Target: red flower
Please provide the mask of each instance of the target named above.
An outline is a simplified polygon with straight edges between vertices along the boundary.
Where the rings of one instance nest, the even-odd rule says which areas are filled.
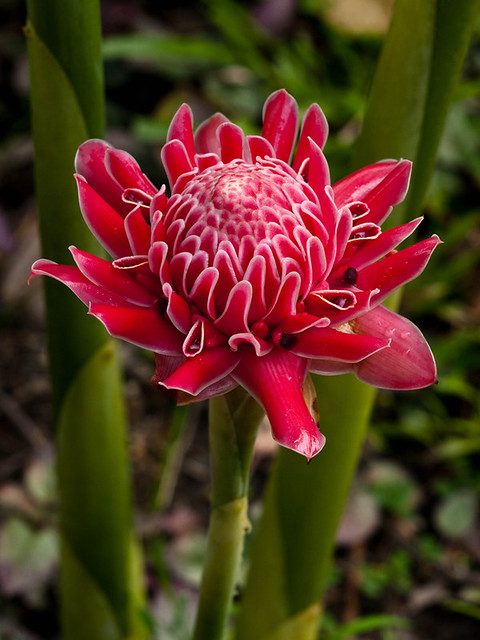
[[[172,194],[153,186],[131,156],[99,140],[89,140],[78,149],[76,164],[79,198],[83,215],[92,232],[114,258],[112,263],[70,247],[77,266],[63,266],[42,258],[33,265],[32,274],[50,275],[67,285],[112,334],[156,353],[155,382],[178,392],[180,403],[222,394],[240,384],[264,406],[277,442],[311,458],[323,447],[324,439],[306,406],[301,390],[308,372],[331,374],[350,372],[371,385],[393,389],[412,389],[427,386],[436,380],[435,362],[423,336],[411,322],[379,305],[395,289],[421,273],[439,240],[436,235],[397,252],[394,248],[414,231],[420,219],[382,233],[380,226],[395,205],[406,196],[412,163],[388,160],[366,167],[330,187],[328,165],[322,151],[329,130],[321,109],[315,103],[306,112],[293,162],[289,164],[297,134],[298,108],[293,98],[282,89],[271,95],[265,104],[262,136],[244,136],[242,130],[219,113],[209,118],[193,135],[191,110],[183,104],[171,123],[162,155]]]

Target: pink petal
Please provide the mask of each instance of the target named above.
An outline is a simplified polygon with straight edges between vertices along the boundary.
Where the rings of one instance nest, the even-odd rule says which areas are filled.
[[[165,212],[168,201],[168,198],[166,194],[166,188],[163,184],[162,186],[152,199],[150,203],[150,220],[153,226],[155,215],[156,214]],[[160,219],[162,217],[158,216]]]
[[[154,196],[150,196],[149,194],[142,190],[136,187],[128,187],[123,191],[122,198],[123,201],[136,207],[140,206],[145,209],[149,209],[153,198],[158,192]],[[163,189],[165,188],[163,184]]]
[[[379,305],[373,310],[355,320],[354,325],[356,331],[374,337],[391,340],[390,346],[374,354],[353,367],[354,372],[359,379],[371,385],[382,388],[400,390],[409,390],[422,388],[433,384],[436,380],[436,368],[434,358],[426,341],[419,329],[407,319]]]
[[[262,320],[271,326],[277,325],[281,320],[290,316],[295,315],[301,283],[301,279],[299,274],[295,272],[290,272],[284,279],[280,286],[275,300],[266,316]]]
[[[331,277],[335,280],[341,277],[341,272],[345,271],[346,266],[359,269],[368,265],[383,257],[396,247],[412,233],[418,226],[423,218],[418,218],[404,225],[390,229],[382,233],[376,238],[374,242],[368,242],[357,246],[353,254],[342,261],[343,265],[340,269],[335,271]]]
[[[231,254],[227,253],[223,248],[216,251],[213,262],[213,267],[218,270],[219,278],[217,283],[215,286],[215,290],[214,294],[215,298],[215,303],[218,308],[224,308],[228,298],[229,293],[234,286],[238,283],[239,279],[238,274],[232,262]]]
[[[299,356],[315,359],[319,358],[345,362],[357,362],[388,346],[388,340],[367,335],[358,335],[329,328],[311,328],[297,334],[284,333],[274,337],[276,343]]]
[[[295,334],[302,332],[313,327],[326,327],[331,323],[327,317],[320,318],[316,315],[304,312],[302,313],[298,313],[283,320],[276,326],[275,333],[279,332],[280,335],[284,333]]]
[[[347,363],[339,361],[317,359],[309,360],[309,364],[308,368],[309,372],[320,375],[326,375],[330,376],[335,375],[339,375],[347,373],[352,373],[354,365],[353,363]]]
[[[378,290],[368,291],[355,291],[356,304],[354,306],[347,308],[336,308],[332,305],[327,314],[324,307],[310,303],[306,304],[306,309],[313,313],[321,315],[328,315],[331,327],[338,327],[366,312],[370,310],[372,305],[371,303],[372,297],[374,297]],[[321,303],[321,299],[317,299],[318,303]]]
[[[231,351],[227,346],[220,346],[206,350],[194,357],[189,358],[173,373],[167,378],[158,382],[168,389],[176,389],[187,393],[196,396],[209,386],[220,381],[231,373],[239,361],[240,355]]]
[[[313,236],[308,238],[305,250],[306,254],[306,262],[304,266],[304,275],[302,283],[302,296],[306,295],[312,288],[326,276],[326,261],[325,248],[319,238]]]
[[[61,282],[69,288],[84,304],[88,306],[92,303],[106,304],[116,306],[128,306],[128,303],[123,296],[120,296],[104,288],[93,283],[86,277],[82,274],[78,267],[61,265],[46,259],[40,259],[33,264],[30,278],[39,275],[47,275]]]
[[[218,331],[211,322],[203,318],[198,318],[191,327],[183,344],[183,352],[186,357],[194,357],[204,350],[226,344],[227,341],[225,335]]]
[[[394,168],[363,200],[371,210],[365,219],[380,225],[390,213],[393,206],[403,201],[407,193],[412,169],[412,162],[405,160],[401,160]]]
[[[215,287],[219,277],[218,271],[213,267],[209,267],[203,270],[197,278],[190,293],[190,298],[201,310],[203,314],[212,319],[216,317],[214,294]]]
[[[388,160],[365,167],[338,182],[333,186],[335,197],[335,201],[339,207],[355,201],[365,202],[370,209],[368,220],[380,225],[390,212],[391,207],[403,200],[407,192],[412,166],[412,162],[405,160]]]
[[[378,288],[380,291],[372,297],[373,303],[378,303],[387,297],[391,292],[419,275],[424,269],[433,251],[442,241],[435,235],[430,238],[417,243],[368,266],[358,271],[357,287],[366,290]]]
[[[248,322],[254,322],[265,315],[267,308],[265,298],[266,266],[266,262],[264,257],[256,254],[250,262],[245,273],[244,279],[250,282],[252,286],[252,294],[248,318]]]
[[[134,158],[126,152],[114,149],[111,145],[101,140],[91,139],[80,145],[75,158],[75,164],[76,172],[86,179],[90,186],[112,207],[124,217],[132,208],[130,204],[125,202],[122,197],[123,191],[128,188],[134,188],[139,189],[151,197],[155,194],[156,189],[143,173]]]
[[[147,177],[145,176],[137,162],[130,154],[122,150],[115,149],[112,147],[106,150],[105,157],[105,166],[113,178],[120,184],[123,189],[131,188],[135,188],[143,191],[151,197],[154,196],[157,190]]]
[[[112,178],[105,165],[105,156],[108,150],[112,149],[111,145],[102,140],[96,139],[90,139],[80,145],[77,151],[75,159],[75,169],[106,202],[123,216],[127,214],[131,207],[123,201],[122,197],[123,191],[123,187],[117,181]]]
[[[133,254],[142,255],[147,255],[151,244],[151,228],[147,223],[143,215],[140,207],[136,207],[126,216],[124,225],[126,234]]]
[[[263,356],[269,353],[275,346],[270,341],[266,341],[250,332],[236,333],[228,339],[228,344],[231,349],[236,352],[241,346],[250,345],[254,349],[256,356]]]
[[[208,153],[204,154],[197,154],[195,157],[196,164],[200,173],[211,167],[216,165],[221,162],[220,158],[214,153]]]
[[[325,199],[325,187],[330,185],[330,174],[328,164],[322,150],[311,138],[309,141],[309,154],[308,177],[309,185],[315,192],[319,199],[321,206]]]
[[[357,303],[356,295],[351,290],[343,289],[319,289],[311,292],[308,297],[307,302],[308,310],[316,315],[321,317],[328,314],[332,311],[346,311],[355,307]]]
[[[151,306],[157,299],[156,295],[137,283],[127,270],[115,268],[111,263],[98,257],[79,250],[74,247],[69,248],[80,270],[87,279],[97,285],[133,304],[143,306]]]
[[[270,142],[275,152],[276,157],[288,163],[291,154],[297,131],[298,119],[298,107],[296,102],[283,88],[271,94],[264,105],[262,136]]]
[[[310,156],[310,139],[314,141],[322,150],[328,137],[328,123],[323,112],[318,104],[312,104],[305,113],[297,148],[293,164],[293,169],[298,172],[303,161]]]
[[[220,143],[218,137],[218,129],[220,125],[230,121],[222,113],[216,113],[199,126],[195,134],[195,147],[198,154],[208,154],[213,153],[220,157]]]
[[[232,335],[238,333],[245,333],[249,331],[247,319],[251,304],[252,298],[252,286],[250,282],[243,280],[235,285],[230,292],[225,308],[221,316],[214,323],[216,328],[228,335]]]
[[[179,406],[188,404],[193,401],[199,401],[222,395],[227,393],[238,386],[236,381],[229,376],[226,376],[206,387],[194,397],[186,394],[177,393],[177,403]]]
[[[275,155],[272,145],[264,138],[260,136],[250,135],[246,137],[247,144],[250,150],[253,164],[256,162],[258,158],[262,158],[269,157],[273,158]]]
[[[161,384],[163,380],[168,377],[176,371],[186,359],[182,352],[181,354],[174,356],[155,353],[154,356],[156,369],[151,381],[153,385]]]
[[[192,315],[189,306],[183,297],[173,291],[172,286],[168,283],[163,284],[163,291],[168,301],[166,312],[166,314],[174,326],[183,333],[188,333],[192,324]]]
[[[161,151],[161,156],[164,167],[166,171],[169,183],[172,190],[174,189],[175,184],[180,176],[191,171],[193,167],[186,150],[182,142],[178,140],[172,140],[165,144]]]
[[[334,263],[341,259],[345,252],[347,244],[352,236],[352,221],[351,216],[347,207],[343,207],[338,211],[338,215],[334,238],[331,238],[330,246],[329,247],[332,253],[335,256]],[[375,233],[381,234],[380,229],[376,226]],[[330,188],[327,187],[327,193]]]
[[[226,164],[236,159],[243,159],[244,155],[244,135],[242,129],[233,123],[228,122],[221,125],[218,129],[218,134],[221,151],[221,160]]]
[[[264,408],[271,425],[274,438],[281,445],[302,454],[309,460],[321,450],[325,442],[325,438],[320,432],[316,423],[308,410],[303,396],[302,389],[306,371],[307,361],[281,349],[275,349],[263,357],[257,357],[251,349],[247,347],[243,351],[242,357],[239,364],[231,374]]]
[[[131,255],[132,251],[124,227],[124,218],[103,199],[84,179],[79,176],[74,176],[76,177],[81,210],[84,218],[91,231],[102,245],[115,258]]]
[[[154,308],[126,308],[114,307],[103,304],[91,304],[89,313],[101,321],[112,336],[126,340],[141,347],[155,352],[172,355],[177,355],[181,353],[184,336],[174,328],[172,324],[161,317],[158,310]]]
[[[194,165],[195,149],[193,130],[193,119],[192,112],[189,106],[184,103],[179,107],[170,124],[167,135],[167,142],[175,139],[180,140],[183,144],[191,164]]]

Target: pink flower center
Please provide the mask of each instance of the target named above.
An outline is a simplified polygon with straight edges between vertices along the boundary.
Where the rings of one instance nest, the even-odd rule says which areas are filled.
[[[310,186],[287,165],[278,159],[257,159],[255,165],[238,159],[226,164],[218,163],[188,177],[183,186],[169,198],[166,212],[162,220],[165,237],[163,244],[173,291],[186,301],[192,314],[210,320],[223,335],[238,341],[253,333],[263,340],[282,319],[295,315],[314,286],[325,279],[327,267],[326,249],[321,242],[328,242],[328,235],[318,215],[318,200]],[[180,326],[172,303],[168,309],[173,322]],[[229,344],[235,351],[238,345],[230,340]]]
[[[278,234],[289,235],[292,228],[302,223],[301,217],[292,210],[292,204],[308,199],[298,179],[289,173],[281,162],[264,160],[256,164],[250,164],[240,159],[226,164],[218,164],[193,177],[178,196],[173,196],[165,221],[168,245],[174,248],[171,256],[183,251],[194,253],[200,249],[208,252],[211,265],[221,242],[228,241],[237,254],[241,254],[241,268],[245,270],[252,256],[240,250],[242,240],[248,235],[257,245],[263,241],[269,242]]]

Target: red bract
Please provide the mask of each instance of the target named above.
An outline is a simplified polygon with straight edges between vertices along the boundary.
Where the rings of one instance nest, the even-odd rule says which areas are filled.
[[[114,258],[112,263],[70,247],[77,266],[63,266],[42,258],[33,265],[32,274],[50,275],[67,285],[112,334],[156,353],[155,382],[178,392],[179,403],[223,394],[240,384],[258,400],[266,410],[276,441],[310,458],[322,448],[324,439],[304,400],[302,389],[307,373],[332,374],[350,372],[371,385],[393,389],[412,389],[427,386],[436,380],[435,362],[424,337],[411,322],[379,305],[395,289],[421,273],[439,240],[436,235],[397,252],[394,248],[414,231],[420,219],[382,233],[380,226],[395,205],[406,196],[412,163],[389,160],[365,167],[331,187],[328,166],[322,150],[329,129],[321,109],[315,103],[306,111],[293,163],[289,164],[297,134],[298,108],[293,98],[282,89],[271,95],[265,104],[262,136],[245,136],[240,128],[217,113],[193,132],[191,111],[187,105],[181,106],[171,123],[162,157],[172,195],[153,186],[130,155],[96,139],[85,142],[75,158],[81,211],[92,232]]]

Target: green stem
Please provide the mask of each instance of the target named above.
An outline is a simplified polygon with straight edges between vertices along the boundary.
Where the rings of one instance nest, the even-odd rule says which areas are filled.
[[[186,446],[189,440],[187,436],[188,428],[191,421],[191,406],[175,406],[171,412],[169,426],[166,440],[163,447],[159,467],[159,478],[152,503],[152,511],[164,511],[170,507],[178,475],[180,469]]]
[[[200,592],[199,607],[193,636],[194,640],[221,640],[225,636],[237,575],[241,560],[245,534],[250,527],[247,514],[249,475],[257,427],[264,413],[256,402],[241,389],[237,389],[225,396],[210,399],[209,425],[211,469],[211,515],[208,536],[206,559]]]

